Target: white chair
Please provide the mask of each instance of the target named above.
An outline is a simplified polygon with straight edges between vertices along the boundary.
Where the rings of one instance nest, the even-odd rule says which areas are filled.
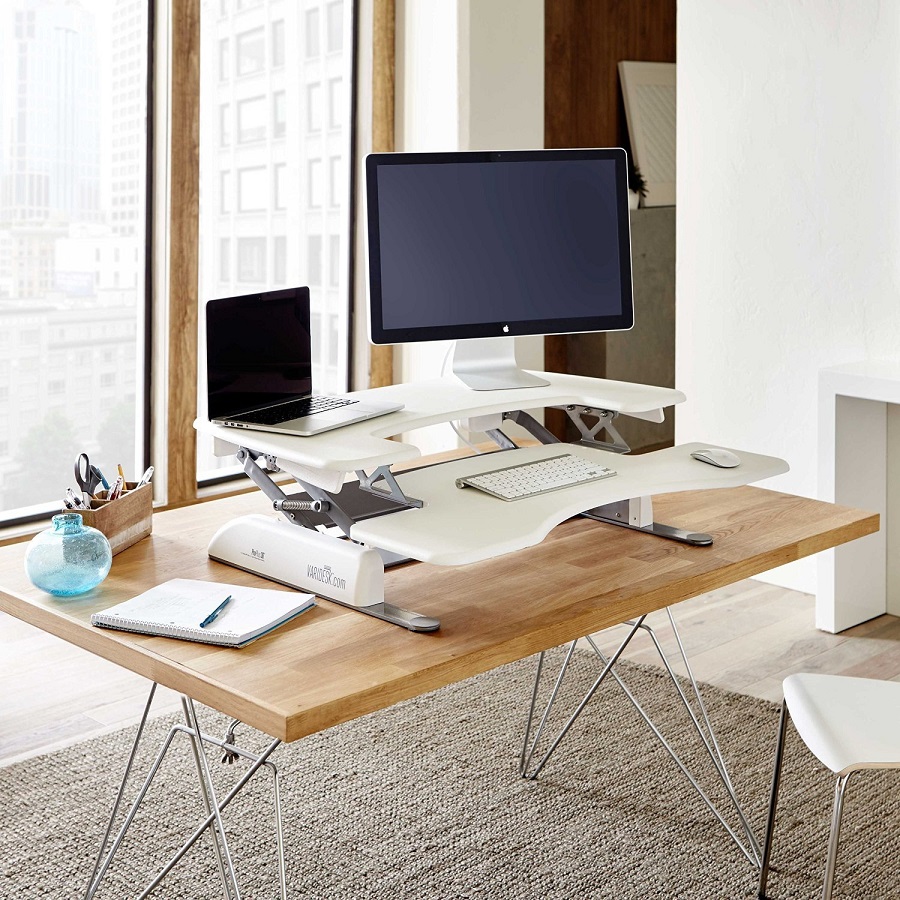
[[[900,683],[853,677],[816,674],[797,674],[788,677],[783,683],[784,695],[779,726],[762,864],[757,897],[764,900],[771,854],[773,833],[787,722],[792,717],[798,734],[819,761],[837,775],[831,828],[827,852],[822,900],[831,900],[841,818],[845,792],[851,776],[862,769],[900,768]]]

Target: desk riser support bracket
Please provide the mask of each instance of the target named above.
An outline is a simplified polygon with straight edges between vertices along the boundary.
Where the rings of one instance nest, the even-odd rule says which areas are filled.
[[[694,546],[709,546],[713,544],[713,536],[707,533],[689,531],[685,529],[654,522],[652,510],[652,497],[645,496],[603,505],[583,512],[583,517],[672,540]]]
[[[418,499],[409,497],[403,492],[389,466],[379,466],[370,476],[363,470],[355,470],[359,482],[360,488],[378,496],[385,496],[394,501],[400,506],[419,508],[423,507],[423,501]],[[387,487],[387,491],[374,486],[379,480],[383,480]]]
[[[261,455],[243,446],[238,448],[235,455],[244,472],[273,504],[285,502],[287,496],[281,488],[271,479],[269,471],[260,466],[258,459]],[[282,512],[286,520],[301,527],[312,528],[312,522],[299,511],[285,511]]]
[[[581,436],[581,443],[616,453],[628,453],[631,449],[614,426],[613,422],[619,414],[614,411],[570,404],[564,407],[556,407],[564,410],[570,419],[576,426]],[[597,441],[596,436],[601,430],[605,430],[609,437],[610,441]],[[597,421],[590,427],[584,420],[584,416],[596,417]]]

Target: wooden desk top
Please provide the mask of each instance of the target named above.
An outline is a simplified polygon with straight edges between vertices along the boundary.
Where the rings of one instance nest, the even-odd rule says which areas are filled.
[[[386,595],[390,602],[442,620],[439,632],[418,635],[323,600],[314,609],[243,649],[225,649],[183,641],[91,628],[89,616],[174,576],[272,586],[252,575],[207,559],[207,540],[226,519],[249,512],[269,512],[269,502],[258,492],[155,514],[152,535],[114,557],[111,573],[100,586],[80,598],[56,599],[32,587],[23,572],[24,543],[0,548],[0,609],[288,742],[303,736],[646,613],[760,573],[774,567],[877,531],[878,515],[751,487],[669,494],[653,499],[657,521],[715,535],[713,547],[692,547],[580,518],[561,524],[539,546],[476,564],[448,569],[415,562],[386,573]]]

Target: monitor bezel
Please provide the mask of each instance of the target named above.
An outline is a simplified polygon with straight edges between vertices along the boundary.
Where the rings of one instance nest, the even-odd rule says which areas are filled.
[[[365,160],[367,213],[367,239],[369,286],[369,339],[372,344],[383,345],[443,340],[616,331],[625,331],[633,328],[634,320],[627,154],[623,148],[581,148],[576,149],[391,153],[370,153]],[[615,315],[568,318],[551,317],[546,319],[442,325],[407,328],[384,328],[378,205],[378,172],[380,167],[396,165],[437,164],[504,163],[520,161],[542,161],[551,162],[556,160],[613,160],[616,165],[616,203],[622,300],[621,312]]]

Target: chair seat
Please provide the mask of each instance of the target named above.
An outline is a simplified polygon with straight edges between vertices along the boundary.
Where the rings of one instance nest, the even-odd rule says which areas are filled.
[[[803,673],[789,676],[783,681],[784,696],[792,721],[804,742],[821,763],[839,775],[866,768],[900,768],[900,682],[894,682],[844,676]]]

